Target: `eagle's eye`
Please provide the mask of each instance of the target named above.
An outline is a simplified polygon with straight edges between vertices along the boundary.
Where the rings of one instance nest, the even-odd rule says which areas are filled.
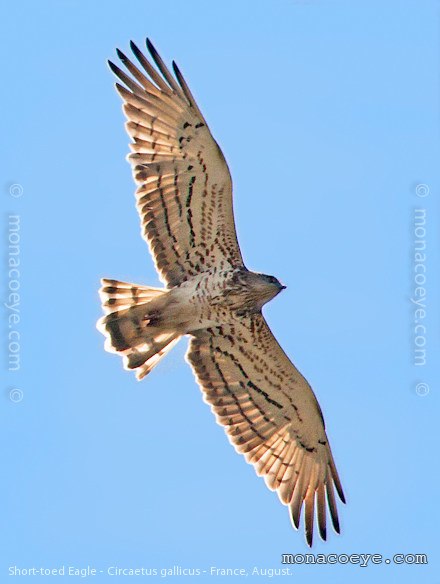
[[[278,278],[276,278],[272,276],[269,276],[267,277],[268,281],[269,282],[273,284],[277,284],[279,283],[277,279]]]

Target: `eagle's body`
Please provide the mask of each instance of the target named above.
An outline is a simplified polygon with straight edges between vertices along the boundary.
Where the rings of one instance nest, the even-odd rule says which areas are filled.
[[[106,314],[97,325],[107,338],[106,349],[122,354],[126,368],[135,370],[139,379],[143,378],[184,334],[191,338],[187,356],[207,401],[237,450],[246,456],[271,489],[276,489],[282,502],[289,506],[293,523],[298,527],[301,509],[305,503],[305,525],[307,541],[311,546],[315,509],[321,538],[326,539],[326,505],[329,509],[334,529],[340,531],[333,487],[344,501],[344,496],[327,439],[322,414],[313,391],[276,341],[261,313],[261,308],[284,288],[276,278],[252,272],[245,267],[237,241],[232,208],[232,182],[225,160],[179,70],[173,63],[177,83],[151,44],[146,42],[161,76],[133,43],[132,48],[144,71],[139,70],[118,50],[119,56],[133,77],[111,64],[112,69],[129,90],[117,84],[128,120],[127,129],[134,141],[129,158],[138,187],[136,194],[143,235],[147,239],[158,271],[167,288],[159,289],[104,279],[100,293]]]
[[[138,369],[138,378],[142,378],[151,370],[149,359],[153,359],[159,350],[165,350],[181,336],[190,333],[195,335],[200,331],[235,323],[244,316],[258,313],[264,304],[285,288],[274,277],[252,272],[243,267],[225,270],[211,269],[188,279],[166,291],[130,285],[127,289],[123,283],[112,280],[105,280],[101,293],[104,308],[110,313],[105,319],[104,332],[111,333],[111,342],[107,347],[111,352],[112,348],[120,352],[126,351],[126,364],[129,369]]]

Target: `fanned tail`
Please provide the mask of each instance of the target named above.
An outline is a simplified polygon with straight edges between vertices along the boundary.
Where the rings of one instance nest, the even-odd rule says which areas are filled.
[[[122,354],[125,369],[135,370],[137,378],[141,379],[147,375],[159,361],[178,341],[181,335],[166,325],[166,313],[169,291],[127,283],[109,279],[101,279],[102,286],[99,292],[103,308],[106,315],[98,321],[97,328],[106,338],[105,347],[107,351]]]

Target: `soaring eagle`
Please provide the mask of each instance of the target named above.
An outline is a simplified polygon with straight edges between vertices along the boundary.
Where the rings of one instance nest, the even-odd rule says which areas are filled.
[[[298,529],[303,505],[306,541],[312,545],[315,508],[320,537],[325,540],[327,507],[336,533],[340,531],[334,489],[344,503],[344,495],[327,438],[321,409],[309,384],[288,358],[273,335],[262,314],[262,307],[284,288],[275,277],[249,271],[244,265],[234,224],[231,177],[225,159],[179,69],[173,61],[174,77],[148,39],[146,45],[157,70],[133,42],[131,48],[140,66],[135,66],[120,50],[116,52],[129,74],[110,62],[110,68],[123,84],[116,83],[116,88],[123,100],[127,131],[132,140],[129,158],[137,186],[136,201],[144,235],[165,288],[159,289],[103,278],[100,293],[105,316],[98,321],[98,328],[106,337],[106,350],[122,354],[126,368],[134,370],[141,380],[178,341],[182,335],[190,335],[187,357],[207,402],[237,451],[243,454],[289,509],[294,526]]]

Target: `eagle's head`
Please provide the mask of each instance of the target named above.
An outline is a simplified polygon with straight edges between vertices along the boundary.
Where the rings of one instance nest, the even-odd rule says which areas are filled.
[[[259,293],[261,304],[259,308],[261,308],[264,304],[272,299],[287,286],[281,284],[277,278],[273,276],[262,274],[255,274],[258,276],[259,280],[257,287]]]
[[[259,276],[265,280],[265,282],[276,289],[278,294],[281,290],[282,290],[286,288],[286,286],[281,284],[277,278],[273,276],[262,274],[258,274],[258,276]]]
[[[278,279],[273,276],[252,272],[245,269],[236,272],[234,280],[238,286],[237,291],[241,306],[245,311],[257,312],[261,309],[263,305],[272,299],[282,290],[287,287],[280,283]]]

